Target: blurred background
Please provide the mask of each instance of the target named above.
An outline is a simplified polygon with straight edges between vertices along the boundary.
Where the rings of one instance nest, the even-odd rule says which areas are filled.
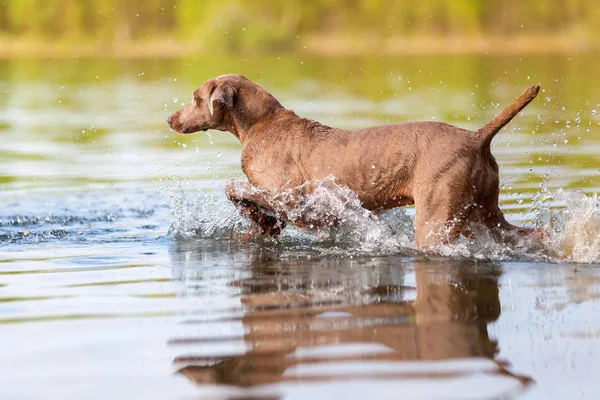
[[[380,52],[387,53],[420,52],[450,52],[527,51],[544,52],[598,50],[600,45],[600,9],[590,0],[505,0],[501,1],[473,0],[394,0],[254,0],[102,0],[0,0],[0,56],[21,55],[77,55],[88,54],[129,56],[138,55],[166,56],[187,55],[199,52],[262,52],[299,51],[329,54],[334,53]]]

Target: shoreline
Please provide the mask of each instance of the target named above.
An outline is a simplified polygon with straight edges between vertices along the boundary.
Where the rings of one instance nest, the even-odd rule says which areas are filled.
[[[450,36],[446,37],[412,37],[379,39],[363,38],[330,38],[319,36],[307,38],[299,47],[291,46],[285,51],[275,51],[267,49],[252,49],[242,52],[222,51],[221,54],[265,55],[287,53],[321,56],[355,56],[368,55],[387,56],[453,54],[459,55],[474,54],[592,54],[600,52],[600,42],[596,43],[585,37],[581,38],[569,36],[523,36],[510,38],[481,36],[473,37]],[[167,39],[117,43],[97,42],[67,42],[61,41],[45,42],[0,37],[0,59],[61,59],[94,58],[129,59],[158,58],[166,59],[198,56],[212,54],[206,47],[195,42]]]

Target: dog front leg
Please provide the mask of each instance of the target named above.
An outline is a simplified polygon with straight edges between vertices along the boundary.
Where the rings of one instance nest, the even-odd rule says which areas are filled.
[[[287,222],[302,228],[313,229],[320,229],[339,225],[339,218],[335,215],[322,212],[319,208],[319,202],[307,202],[315,193],[316,188],[320,186],[328,187],[322,183],[312,183],[279,192],[275,194],[245,182],[230,182],[226,187],[226,193],[229,199],[258,227],[261,234],[268,234],[272,235],[280,233],[285,226]]]
[[[278,218],[278,214],[272,207],[272,196],[266,191],[257,188],[247,183],[241,182],[231,182],[226,185],[225,190],[227,196],[238,209],[243,216],[250,220],[251,224],[250,232],[248,232],[249,236],[263,235],[274,236],[279,235],[286,225],[285,220]]]

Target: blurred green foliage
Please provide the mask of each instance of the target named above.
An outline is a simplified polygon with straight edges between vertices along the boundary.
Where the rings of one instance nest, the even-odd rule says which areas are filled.
[[[299,48],[308,37],[364,37],[376,39],[400,37],[441,36],[454,35],[459,37],[575,34],[579,37],[595,39],[600,37],[600,9],[590,0],[365,0],[27,0],[0,0],[0,37],[43,41],[61,41],[66,43],[88,41],[112,43],[164,39],[197,43],[200,48],[216,45],[225,50],[236,51],[240,49],[273,50]]]

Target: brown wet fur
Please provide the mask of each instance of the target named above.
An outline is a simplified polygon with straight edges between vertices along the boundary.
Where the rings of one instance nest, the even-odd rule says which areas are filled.
[[[400,206],[415,204],[416,211],[415,228],[417,247],[434,250],[437,245],[455,241],[461,233],[470,236],[472,224],[484,224],[497,239],[513,242],[525,237],[541,240],[545,234],[541,230],[517,227],[508,223],[498,205],[499,185],[498,166],[490,150],[490,143],[495,134],[537,96],[540,86],[529,86],[522,95],[478,131],[471,131],[440,122],[408,122],[355,130],[342,130],[300,117],[291,110],[286,109],[269,93],[243,76],[230,74],[210,79],[194,92],[194,100],[168,118],[168,123],[176,132],[187,133],[210,129],[229,131],[239,139],[242,145],[242,168],[250,183],[231,183],[226,188],[227,197],[252,221],[256,233],[267,235],[279,234],[287,222],[306,227],[318,227],[335,224],[336,221],[312,220],[304,216],[293,219],[287,216],[285,210],[295,206],[302,195],[310,195],[312,183],[334,176],[336,183],[347,186],[356,193],[366,210],[380,211]],[[297,195],[280,196],[283,192]]]

